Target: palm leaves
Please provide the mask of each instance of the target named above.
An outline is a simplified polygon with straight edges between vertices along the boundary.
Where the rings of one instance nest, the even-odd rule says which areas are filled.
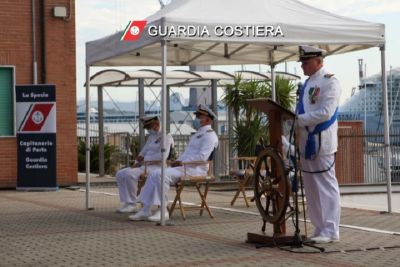
[[[238,156],[253,156],[257,142],[261,137],[267,140],[268,132],[268,121],[265,114],[253,108],[248,104],[247,100],[257,98],[271,98],[271,85],[270,81],[256,81],[244,82],[239,74],[235,79],[233,85],[227,85],[223,99],[225,103],[229,108],[233,114],[235,121],[234,120],[233,130],[234,134],[232,147],[237,151]],[[286,108],[290,109],[295,104],[295,92],[296,86],[291,82],[279,76],[277,76],[275,85],[276,91],[277,102]]]

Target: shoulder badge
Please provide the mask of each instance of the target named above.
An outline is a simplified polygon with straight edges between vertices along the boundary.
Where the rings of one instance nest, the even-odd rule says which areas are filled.
[[[334,74],[330,73],[326,74],[323,76],[326,78],[330,78],[334,76]]]
[[[214,132],[214,130],[213,129],[209,129],[209,130],[206,131],[208,132]]]

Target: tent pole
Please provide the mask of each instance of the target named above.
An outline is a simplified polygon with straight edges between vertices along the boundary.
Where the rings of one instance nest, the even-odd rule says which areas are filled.
[[[392,213],[391,200],[391,155],[390,146],[389,125],[388,104],[387,83],[385,55],[385,45],[380,45],[381,57],[381,76],[382,90],[384,105],[384,130],[385,164],[387,184],[388,209],[388,213]]]
[[[138,89],[139,107],[139,118],[143,117],[145,114],[144,103],[144,78],[139,78],[138,81]],[[139,126],[139,143],[140,141],[139,147],[139,151],[142,149],[145,143],[145,133],[144,128]]]
[[[233,145],[233,133],[234,135],[233,126],[234,120],[233,116],[233,112],[231,108],[227,107],[228,115],[228,123],[227,127],[228,139],[228,151],[229,159],[232,159],[234,156],[234,151],[231,146],[232,143]],[[228,170],[230,170],[232,166],[231,167],[231,162],[232,161],[228,160]]]
[[[86,97],[85,95],[86,101],[86,130],[85,128],[86,134],[85,150],[86,168],[86,181],[85,179],[86,185],[86,209],[90,211],[90,66],[86,64]]]
[[[166,106],[168,113],[168,115],[166,117],[166,132],[170,133],[170,123],[171,125],[170,121],[171,119],[170,112],[171,108],[170,107],[170,86],[166,86]]]
[[[272,95],[272,99],[275,103],[276,101],[276,96],[275,79],[275,66],[273,63],[271,66],[271,85]]]
[[[212,78],[211,83],[211,90],[212,102],[211,106],[214,113],[215,113],[216,117],[213,122],[213,128],[215,132],[219,135],[218,114],[218,107],[217,84],[217,80]],[[214,176],[218,178],[219,180],[220,168],[220,162],[218,153],[215,153],[214,160],[214,167],[215,165],[214,172]]]
[[[165,197],[165,187],[164,183],[165,179],[166,159],[167,158],[166,151],[165,146],[166,148],[166,119],[167,113],[166,106],[167,108],[166,101],[167,97],[166,78],[167,53],[166,40],[161,40],[162,60],[162,96],[161,113],[162,127],[161,125],[162,139],[162,146],[161,151],[162,155],[161,174],[161,219],[160,223],[163,227],[165,224],[165,212],[166,208]]]
[[[98,118],[98,135],[99,141],[98,139],[99,145],[99,176],[102,177],[105,175],[105,169],[104,148],[104,144],[105,146],[104,137],[104,114],[103,109],[104,111],[103,104],[103,86],[99,86],[97,87],[98,93],[98,114],[97,112]]]
[[[275,83],[275,68],[274,57],[274,53],[275,49],[270,51],[270,60],[271,66],[270,64],[271,70],[271,81],[272,99],[275,103],[276,102],[276,98]]]

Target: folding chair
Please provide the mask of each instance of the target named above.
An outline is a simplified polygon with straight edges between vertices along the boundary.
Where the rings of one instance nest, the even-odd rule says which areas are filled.
[[[237,184],[237,190],[231,202],[232,207],[239,196],[241,192],[244,199],[247,207],[250,207],[248,200],[253,198],[247,197],[245,192],[246,188],[254,188],[254,168],[257,157],[261,151],[265,149],[265,145],[264,141],[261,136],[255,148],[254,155],[256,156],[239,157],[232,159],[234,163],[236,162],[238,163],[234,165],[238,167],[238,168],[230,172],[230,176],[236,178]]]
[[[213,166],[214,150],[209,157],[207,161],[199,161],[185,162],[183,163],[184,173],[180,180],[175,184],[176,191],[176,195],[172,204],[169,209],[169,214],[171,217],[178,201],[181,215],[185,221],[186,218],[185,209],[200,209],[200,216],[202,215],[204,210],[206,210],[211,218],[215,217],[207,204],[206,200],[209,188],[210,182],[214,181],[215,177],[213,173]],[[201,204],[197,206],[183,206],[181,198],[183,189],[187,186],[192,186],[194,185],[198,193],[201,200]],[[208,172],[204,175],[189,175],[187,171],[189,167],[200,166],[201,165],[208,165]],[[201,189],[204,185],[204,190]]]
[[[238,165],[238,169],[236,169],[230,172],[231,177],[232,177],[236,178],[238,187],[236,192],[231,202],[231,206],[233,206],[237,198],[239,197],[240,193],[242,193],[244,199],[247,207],[251,206],[248,204],[249,197],[247,197],[245,192],[246,188],[251,187],[253,187],[253,178],[255,162],[257,158],[258,157],[238,157],[231,160],[235,162],[237,167]]]

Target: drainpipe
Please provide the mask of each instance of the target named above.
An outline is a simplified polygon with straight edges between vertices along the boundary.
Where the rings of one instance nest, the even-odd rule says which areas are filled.
[[[33,56],[32,54],[33,60],[33,64],[32,68],[33,74],[33,83],[36,84],[37,84],[37,64],[36,37],[36,15],[35,0],[32,0],[32,46],[33,52],[32,50]]]
[[[41,66],[42,64],[41,71],[42,83],[45,84],[46,82],[46,45],[45,30],[46,32],[45,24],[46,26],[45,19],[45,0],[41,0],[40,8],[41,24]]]

